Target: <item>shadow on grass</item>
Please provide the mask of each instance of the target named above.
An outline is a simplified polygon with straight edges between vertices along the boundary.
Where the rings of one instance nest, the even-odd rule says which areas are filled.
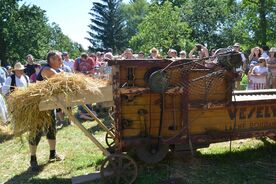
[[[224,184],[257,183],[267,184],[276,183],[276,144],[268,141],[264,139],[264,145],[254,148],[250,148],[242,150],[226,151],[222,153],[212,154],[214,153],[203,153],[197,152],[197,156],[193,157],[184,153],[176,154],[170,152],[165,160],[159,163],[151,165],[139,163],[139,175],[135,184],[152,184],[175,183],[174,181],[179,178],[182,179],[182,183],[203,184],[201,183],[208,184],[220,183]]]
[[[5,142],[6,141],[11,140],[13,137],[14,136],[10,134],[6,132],[5,132],[0,129],[0,144]]]
[[[38,176],[49,163],[44,163],[46,164],[40,165],[39,171],[32,171],[31,168],[25,171],[20,174],[13,177],[4,183],[7,184],[28,184],[26,183],[37,184],[35,183],[40,184],[61,183],[71,183],[71,179],[67,178],[58,178],[58,176],[54,176],[54,177],[48,179],[40,178],[36,178],[34,177]]]

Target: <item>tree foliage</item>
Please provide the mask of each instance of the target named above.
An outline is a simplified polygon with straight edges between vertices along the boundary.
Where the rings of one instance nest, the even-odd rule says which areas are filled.
[[[142,50],[147,53],[152,47],[158,47],[161,51],[166,52],[170,48],[174,48],[178,50],[184,47],[187,47],[190,43],[190,33],[191,31],[187,23],[181,20],[181,12],[179,8],[175,7],[170,2],[166,2],[161,6],[155,4],[151,6],[148,14],[141,23],[138,27],[138,34],[132,37],[130,41],[131,46],[137,50]]]
[[[143,20],[147,14],[148,12],[149,5],[150,5],[147,0],[132,0],[128,3],[124,3],[121,7],[122,15],[124,19],[126,33],[126,39],[129,40],[135,35],[138,33],[138,26]]]
[[[126,36],[124,31],[124,27],[123,20],[120,9],[121,0],[102,0],[98,2],[94,2],[90,13],[88,13],[92,16],[91,23],[88,27],[92,30],[88,32],[91,37],[86,39],[91,42],[93,50],[112,48],[115,52],[120,51],[125,47],[126,41]]]
[[[23,62],[27,54],[32,54],[35,58],[40,59],[45,59],[46,55],[49,50],[54,49],[71,52],[76,56],[84,49],[78,44],[73,42],[66,36],[62,32],[58,25],[54,24],[50,25],[46,16],[46,12],[39,7],[34,5],[33,6],[22,4],[24,5],[19,6],[18,1],[14,0],[9,0],[5,1],[0,1],[0,60],[2,61],[2,65],[13,64],[17,61]]]

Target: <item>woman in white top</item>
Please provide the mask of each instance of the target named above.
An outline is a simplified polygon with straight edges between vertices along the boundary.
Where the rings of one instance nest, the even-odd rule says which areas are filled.
[[[269,52],[269,54],[268,67],[271,73],[271,78],[272,88],[275,89],[276,89],[276,48],[271,48]]]
[[[254,67],[251,72],[250,77],[252,81],[253,89],[255,90],[262,89],[266,89],[267,87],[267,81],[268,69],[266,63],[266,59],[262,57],[260,57],[259,60],[259,65]]]
[[[2,93],[5,95],[7,95],[14,90],[15,87],[27,87],[29,85],[30,81],[28,76],[24,74],[24,71],[25,67],[19,62],[15,64],[14,69],[14,74],[10,76],[6,79],[5,83],[2,88]]]

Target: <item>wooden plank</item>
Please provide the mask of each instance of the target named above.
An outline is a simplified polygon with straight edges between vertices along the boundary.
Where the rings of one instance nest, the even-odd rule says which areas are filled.
[[[109,85],[101,88],[99,88],[102,94],[96,95],[88,91],[83,91],[83,93],[81,93],[74,95],[70,96],[66,96],[63,94],[57,95],[56,97],[61,100],[61,101],[66,107],[70,107],[78,105],[81,105],[84,101],[84,103],[89,104],[101,102],[113,101],[112,87],[113,86]],[[50,110],[58,108],[56,104],[52,101],[50,99],[46,99],[46,100],[41,101],[39,105],[39,110],[42,111]]]
[[[99,171],[97,171],[97,172],[85,175],[80,176],[72,177],[71,182],[72,180],[72,184],[79,184],[87,182],[89,182],[101,179],[101,175]]]

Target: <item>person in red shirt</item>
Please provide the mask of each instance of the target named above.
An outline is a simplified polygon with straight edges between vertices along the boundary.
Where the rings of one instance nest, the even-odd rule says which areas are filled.
[[[88,56],[86,53],[82,53],[80,57],[75,60],[74,65],[74,70],[75,72],[79,72],[87,74],[93,74],[93,70],[96,65],[96,61],[93,58],[89,57]]]

